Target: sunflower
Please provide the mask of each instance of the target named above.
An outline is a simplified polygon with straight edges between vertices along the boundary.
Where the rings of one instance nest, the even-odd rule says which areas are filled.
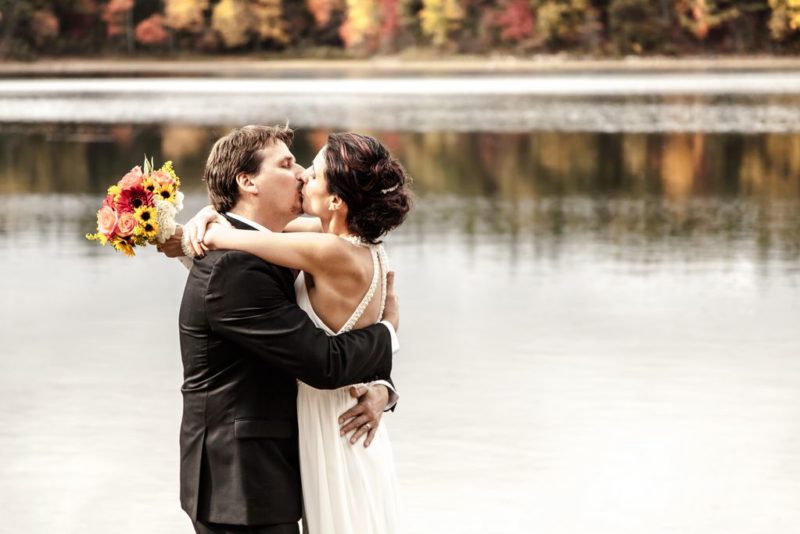
[[[146,240],[150,241],[156,238],[158,232],[157,211],[155,207],[147,206],[142,206],[135,210],[134,214],[139,223],[139,224],[135,230],[135,235],[140,236]]]
[[[136,256],[133,248],[127,239],[118,237],[113,240],[112,244],[116,250],[121,252],[127,256]]]
[[[142,186],[148,193],[155,194],[158,188],[158,184],[152,178],[148,177],[142,182]]]
[[[141,224],[150,223],[156,223],[157,219],[157,211],[155,207],[151,206],[143,205],[138,207],[134,210],[134,214],[136,218]]]
[[[163,184],[155,190],[157,191],[154,193],[155,197],[175,204],[176,200],[176,189],[174,185],[168,184]]]

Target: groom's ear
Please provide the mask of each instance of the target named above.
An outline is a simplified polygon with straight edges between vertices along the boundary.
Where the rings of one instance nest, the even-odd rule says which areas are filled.
[[[236,177],[236,181],[238,186],[241,191],[245,191],[249,193],[257,193],[257,188],[254,183],[252,175],[245,173],[239,173]]]

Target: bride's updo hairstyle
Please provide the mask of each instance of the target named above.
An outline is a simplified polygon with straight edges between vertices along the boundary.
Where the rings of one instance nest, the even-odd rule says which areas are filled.
[[[403,223],[412,204],[411,192],[408,187],[411,181],[405,170],[381,143],[372,137],[347,132],[330,134],[327,141],[326,160],[326,177],[330,192],[340,197],[348,206],[347,225],[352,233],[375,245],[381,236]]]

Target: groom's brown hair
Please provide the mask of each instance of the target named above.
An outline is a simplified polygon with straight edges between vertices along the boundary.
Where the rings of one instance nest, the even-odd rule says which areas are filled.
[[[223,213],[231,210],[237,203],[240,195],[236,178],[240,173],[254,174],[258,172],[263,159],[262,149],[280,140],[290,147],[295,133],[289,127],[273,126],[249,125],[234,130],[216,141],[210,152],[204,171],[204,180],[207,185],[209,197],[216,211]]]

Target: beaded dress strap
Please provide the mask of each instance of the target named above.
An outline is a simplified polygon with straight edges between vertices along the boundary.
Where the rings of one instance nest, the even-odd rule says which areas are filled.
[[[356,309],[344,325],[339,330],[337,334],[350,331],[360,318],[374,297],[375,292],[377,288],[378,280],[381,273],[379,254],[375,247],[371,245],[364,245],[369,247],[373,260],[373,277],[369,288]]]

